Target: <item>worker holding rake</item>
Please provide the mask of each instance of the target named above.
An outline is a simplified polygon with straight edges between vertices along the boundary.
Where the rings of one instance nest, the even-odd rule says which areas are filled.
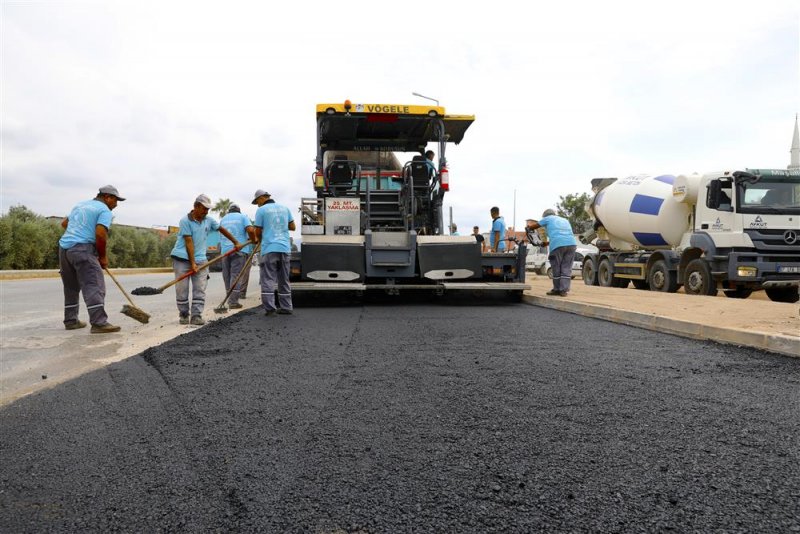
[[[205,321],[202,317],[205,301],[205,294],[208,278],[208,274],[204,271],[198,272],[198,264],[206,263],[207,259],[206,252],[207,248],[206,241],[209,232],[216,230],[232,242],[234,247],[238,249],[242,246],[236,238],[213,218],[208,216],[209,209],[213,206],[210,199],[206,194],[201,194],[195,200],[193,209],[180,220],[178,237],[171,254],[176,279],[189,272],[196,273],[175,284],[176,292],[176,301],[179,313],[179,324],[203,325]],[[190,280],[192,289],[191,302],[189,296]]]
[[[226,291],[230,293],[229,304],[230,309],[238,309],[244,307],[239,302],[240,295],[244,288],[244,279],[239,277],[240,272],[246,268],[253,245],[248,245],[223,260],[223,275]],[[232,204],[229,208],[228,212],[219,223],[235,236],[242,243],[251,239],[255,242],[255,233],[254,228],[248,216],[241,213],[240,207],[236,204]],[[221,253],[225,254],[234,248],[233,241],[223,237],[221,241]],[[230,287],[238,278],[239,280],[234,287]]]

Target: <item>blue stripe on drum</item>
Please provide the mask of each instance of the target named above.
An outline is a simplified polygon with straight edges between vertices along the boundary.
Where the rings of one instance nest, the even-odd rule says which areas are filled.
[[[646,246],[667,246],[668,244],[660,233],[652,233],[634,232],[633,235],[641,245]]]
[[[664,175],[656,177],[653,179],[670,185],[674,185],[675,176],[669,175]]]
[[[658,215],[661,206],[664,200],[660,198],[644,195],[636,194],[632,200],[629,210],[630,213],[639,213],[649,215]]]

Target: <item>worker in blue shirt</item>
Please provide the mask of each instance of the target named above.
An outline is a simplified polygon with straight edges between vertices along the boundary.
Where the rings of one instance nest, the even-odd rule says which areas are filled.
[[[531,219],[527,220],[527,231],[532,231],[541,227],[546,229],[550,248],[548,258],[553,272],[553,289],[547,292],[547,295],[566,297],[570,289],[571,279],[571,270],[577,246],[572,228],[567,218],[559,217],[553,209],[548,209],[543,212],[542,218],[538,221]]]
[[[249,255],[252,251],[253,245],[249,245],[223,258],[222,272],[226,290],[230,292],[229,301],[229,308],[234,309],[242,308],[239,299],[244,287],[244,278],[240,279],[234,288],[230,287],[244,268]],[[231,204],[226,215],[220,220],[220,225],[227,229],[241,244],[251,238],[255,242],[255,234],[254,229],[248,217],[241,213],[240,207],[236,204]],[[233,241],[223,236],[221,240],[221,254],[225,255],[235,248]]]
[[[506,252],[506,225],[504,219],[500,214],[498,207],[491,207],[490,214],[493,220],[489,238],[491,252]]]
[[[79,295],[82,291],[91,324],[91,333],[110,333],[119,331],[120,327],[108,323],[108,317],[104,309],[105,287],[103,271],[108,265],[106,249],[108,234],[112,221],[112,211],[120,201],[124,201],[115,187],[110,184],[100,188],[95,198],[77,204],[67,217],[63,219],[61,225],[65,232],[59,241],[59,264],[65,299],[64,318],[65,329],[72,330],[86,327],[86,323],[79,320]]]
[[[207,216],[212,204],[210,199],[207,195],[201,194],[195,200],[193,208],[189,213],[180,220],[177,240],[171,252],[174,272],[176,279],[190,271],[194,274],[176,284],[176,301],[179,313],[179,324],[190,324],[199,326],[205,323],[202,314],[204,308],[208,274],[204,272],[198,272],[198,264],[206,263],[207,259],[207,235],[212,231],[217,230],[232,242],[236,248],[240,248],[240,242],[213,218]],[[189,296],[189,286],[191,282],[192,298],[190,303]]]
[[[289,232],[295,230],[296,226],[290,210],[271,199],[269,193],[263,190],[257,190],[252,203],[260,206],[256,212],[255,225],[256,238],[261,241],[260,258],[260,279],[262,302],[266,316],[272,316],[277,314],[293,314],[291,288],[289,283],[291,243]],[[278,306],[276,306],[275,295],[276,284],[278,295]]]

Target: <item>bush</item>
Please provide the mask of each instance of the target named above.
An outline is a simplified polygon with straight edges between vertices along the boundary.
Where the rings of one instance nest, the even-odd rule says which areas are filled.
[[[0,216],[0,269],[58,269],[58,241],[63,232],[59,221],[50,220],[36,214],[24,206],[15,206],[10,208],[7,214]],[[110,266],[117,268],[122,267],[161,267],[170,265],[168,258],[175,241],[175,234],[164,238],[149,230],[116,226],[112,225],[109,235],[107,250]]]

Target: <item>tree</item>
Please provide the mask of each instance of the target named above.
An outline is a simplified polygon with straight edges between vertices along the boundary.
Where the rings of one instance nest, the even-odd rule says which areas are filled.
[[[592,225],[592,220],[586,209],[586,207],[590,201],[590,197],[588,193],[578,193],[574,194],[569,194],[565,196],[560,196],[560,201],[557,203],[556,208],[559,216],[568,219],[572,227],[574,233],[581,234],[591,229]]]
[[[225,198],[223,199],[219,199],[218,201],[211,210],[218,213],[220,218],[224,217],[227,214],[230,207],[233,203],[230,199]]]

